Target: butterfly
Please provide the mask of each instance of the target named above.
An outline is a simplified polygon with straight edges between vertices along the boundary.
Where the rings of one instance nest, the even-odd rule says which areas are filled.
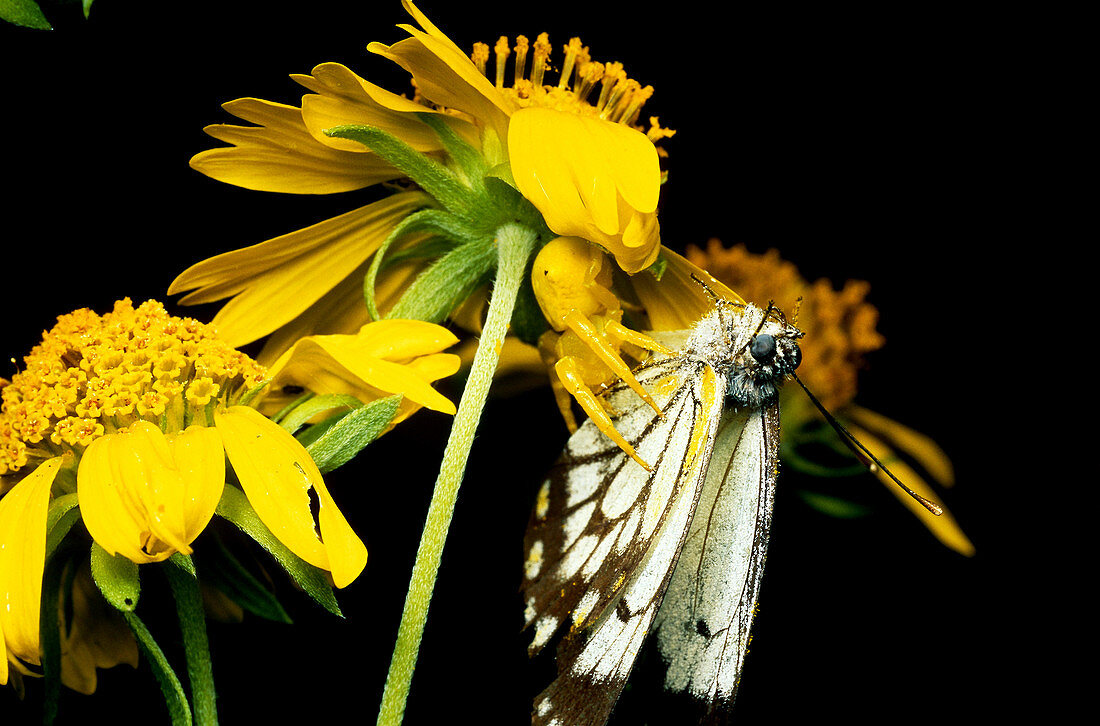
[[[800,364],[799,330],[771,305],[765,309],[712,296],[715,307],[679,337],[672,355],[655,354],[633,371],[657,403],[660,414],[623,383],[612,385],[601,395],[617,430],[630,440],[647,470],[587,421],[575,432],[541,486],[526,534],[523,589],[526,626],[534,631],[528,650],[532,657],[569,624],[557,651],[558,677],[535,699],[532,720],[535,726],[599,726],[607,721],[646,638],[652,636],[666,667],[665,690],[688,695],[699,722],[723,722],[732,708],[749,640],[771,526],[779,447],[779,389]],[[870,466],[881,465],[867,452],[822,408],[831,424]]]

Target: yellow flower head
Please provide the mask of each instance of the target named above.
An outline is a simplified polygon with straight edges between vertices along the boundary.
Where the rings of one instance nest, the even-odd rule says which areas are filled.
[[[656,209],[662,177],[657,144],[672,133],[650,118],[648,128],[639,124],[642,107],[654,90],[627,77],[620,64],[596,62],[576,38],[563,47],[559,72],[548,73],[554,53],[545,33],[531,43],[523,36],[497,41],[493,63],[487,45],[476,44],[471,54],[460,49],[410,2],[403,3],[417,25],[401,25],[410,36],[391,45],[372,43],[367,48],[410,72],[417,94],[411,100],[368,82],[340,64],[325,63],[292,78],[308,90],[298,107],[255,99],[241,99],[225,104],[226,110],[252,125],[217,124],[205,130],[230,146],[206,150],[193,157],[191,166],[214,179],[252,189],[303,194],[345,192],[402,179],[402,191],[316,225],[196,264],[175,279],[169,294],[192,291],[181,300],[185,305],[231,298],[214,321],[234,346],[277,332],[260,358],[272,362],[302,336],[314,333],[351,333],[372,318],[362,303],[362,281],[376,256],[417,212],[434,209],[434,191],[377,147],[339,129],[371,128],[406,148],[442,163],[443,175],[476,189],[487,176],[515,188],[553,234],[580,237],[605,249],[622,269],[633,274],[653,264],[661,251]],[[425,266],[424,255],[413,255],[378,272],[378,309],[384,312],[395,302],[403,285]],[[427,225],[390,248],[413,247],[429,237]],[[458,145],[477,155],[479,171],[471,176]]]
[[[311,455],[291,433],[244,402],[262,403],[264,386],[276,400],[289,385],[315,394],[343,394],[343,405],[353,397],[366,403],[396,393],[402,397],[400,418],[424,406],[451,413],[454,406],[429,384],[458,370],[458,357],[440,352],[457,339],[440,326],[402,321],[366,324],[357,334],[303,339],[270,371],[225,343],[213,327],[170,315],[154,300],[135,307],[126,298],[103,316],[85,308],[63,316],[24,360],[24,369],[3,385],[0,413],[0,469],[6,489],[0,501],[0,637],[5,649],[0,683],[7,680],[8,663],[39,663],[38,622],[46,542],[46,511],[54,495],[71,494],[74,479],[81,520],[94,541],[107,552],[140,564],[162,561],[177,552],[187,554],[216,511],[226,486],[226,459],[263,525],[296,556],[330,573],[337,587],[345,587],[361,573],[368,553],[333,500]],[[71,641],[65,640],[75,671],[65,676],[82,688],[94,688],[94,668],[89,675],[88,662],[129,662],[129,650],[103,654]],[[312,495],[321,504],[315,516],[309,501]]]

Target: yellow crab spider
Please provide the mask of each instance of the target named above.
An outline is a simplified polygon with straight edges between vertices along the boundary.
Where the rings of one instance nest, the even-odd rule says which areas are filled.
[[[536,257],[532,270],[532,284],[537,300],[552,330],[543,334],[539,341],[539,349],[544,361],[555,369],[550,381],[556,401],[571,433],[578,428],[572,409],[570,395],[576,400],[598,428],[644,468],[652,468],[615,429],[605,408],[591,389],[621,379],[660,415],[660,408],[637,380],[618,351],[625,345],[644,350],[668,354],[673,352],[649,337],[625,327],[621,322],[623,311],[619,300],[611,290],[613,268],[605,254],[594,245],[577,237],[559,237],[547,244]],[[646,354],[640,353],[631,357],[641,359]]]

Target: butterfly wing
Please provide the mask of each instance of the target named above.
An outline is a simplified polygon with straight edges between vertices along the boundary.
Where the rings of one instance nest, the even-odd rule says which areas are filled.
[[[533,724],[603,724],[620,693],[661,600],[688,529],[706,471],[724,400],[712,368],[696,361],[674,356],[647,363],[636,374],[662,408],[661,417],[623,385],[611,389],[606,397],[616,427],[654,469],[646,471],[606,438],[589,420],[577,430],[542,486],[525,540],[526,561],[524,587],[527,623],[536,629],[529,652],[536,654],[568,619],[571,629],[558,648],[558,678],[536,699]]]
[[[749,640],[751,623],[756,606],[771,523],[779,441],[779,405],[764,408],[727,409],[723,415],[697,509],[655,623],[658,647],[668,666],[665,685],[669,691],[686,692],[698,706],[703,722],[722,722],[732,706]]]

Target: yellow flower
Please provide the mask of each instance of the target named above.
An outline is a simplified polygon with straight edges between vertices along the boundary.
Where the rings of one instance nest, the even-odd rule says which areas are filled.
[[[401,25],[410,36],[390,46],[372,42],[367,49],[400,65],[411,74],[418,95],[412,101],[368,82],[340,64],[324,63],[310,74],[291,76],[308,90],[299,107],[246,98],[226,104],[226,110],[254,126],[217,125],[206,128],[210,135],[232,145],[201,152],[192,159],[192,167],[218,180],[252,189],[292,193],[330,193],[359,189],[407,177],[375,151],[354,140],[325,133],[338,127],[369,126],[382,131],[416,151],[444,161],[458,180],[475,185],[454,162],[441,128],[477,152],[488,174],[511,184],[536,208],[554,234],[581,236],[607,249],[625,271],[634,273],[654,263],[660,250],[656,208],[661,178],[656,143],[672,134],[651,117],[648,129],[637,124],[641,108],[653,91],[628,78],[619,64],[594,62],[577,38],[565,46],[560,72],[553,85],[545,75],[552,49],[544,33],[531,45],[525,36],[497,41],[493,79],[488,78],[488,46],[478,43],[471,54],[464,53],[409,1],[403,5],[419,26]],[[282,329],[268,344],[260,360],[273,361],[302,336],[314,333],[351,333],[369,319],[361,298],[361,283],[372,257],[399,225],[417,211],[434,207],[433,199],[421,191],[402,191],[325,222],[196,264],[175,279],[169,294],[192,291],[180,301],[187,304],[232,298],[213,320],[232,344],[240,345]],[[408,261],[382,270],[379,309],[385,311],[397,298],[396,292],[424,263]],[[422,233],[401,243],[411,247],[427,237]]]
[[[878,311],[865,301],[870,285],[861,281],[848,281],[838,292],[827,279],[811,283],[803,278],[794,264],[781,259],[775,249],[759,256],[740,246],[726,248],[718,241],[712,239],[705,250],[689,245],[686,257],[741,293],[746,300],[765,306],[770,300],[789,314],[797,313],[797,325],[806,335],[799,341],[803,356],[799,371],[800,378],[832,413],[843,420],[847,428],[914,491],[928,499],[936,496],[926,477],[947,488],[955,483],[950,460],[931,439],[903,425],[855,404],[858,374],[866,354],[883,346],[885,340],[875,329]],[[965,555],[974,554],[974,547],[948,510],[936,517],[897,487],[881,469],[875,474],[900,501],[945,545]],[[799,392],[788,386],[784,391],[782,419],[785,442],[798,441],[800,431],[818,421],[818,414]],[[895,453],[900,450],[921,465],[923,475],[900,460]],[[784,443],[788,458],[795,453]]]

